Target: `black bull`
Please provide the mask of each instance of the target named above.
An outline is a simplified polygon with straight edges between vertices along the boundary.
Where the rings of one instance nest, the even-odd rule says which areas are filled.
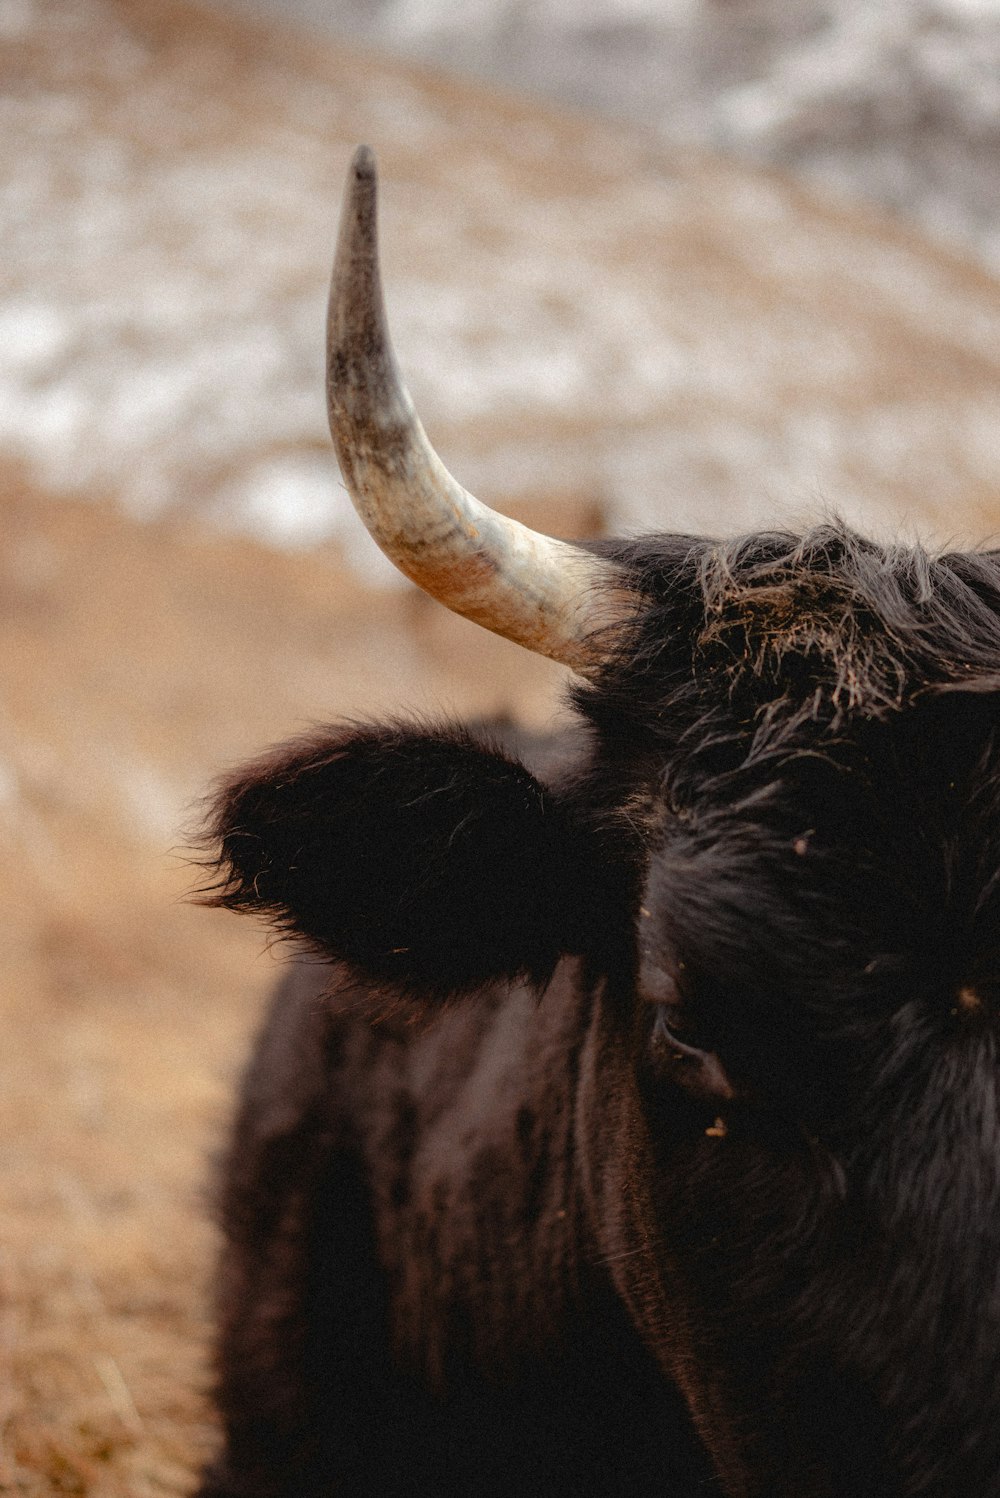
[[[579,724],[562,759],[540,775],[484,732],[394,724],[334,729],[273,753],[224,785],[211,830],[221,850],[212,898],[301,938],[321,960],[295,967],[278,996],[249,1075],[224,1181],[219,1392],[227,1446],[202,1487],[204,1498],[597,1495],[758,1498],[996,1498],[1000,1493],[1000,1134],[996,1027],[1000,982],[1000,556],[878,547],[832,525],[804,537],[765,533],[726,546],[681,536],[606,544],[642,605],[599,676],[573,691]]]

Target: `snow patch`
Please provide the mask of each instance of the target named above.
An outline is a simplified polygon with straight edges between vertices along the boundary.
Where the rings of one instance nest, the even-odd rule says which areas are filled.
[[[64,354],[72,335],[72,325],[51,306],[39,301],[14,300],[0,308],[0,344],[6,361],[16,370],[20,377],[28,379],[38,378],[55,359]]]
[[[990,282],[847,214],[815,212],[780,178],[667,153],[635,133],[519,112],[491,128],[488,103],[459,125],[448,92],[389,69],[338,78],[336,90],[288,69],[244,70],[208,91],[198,46],[151,55],[122,7],[103,0],[8,1],[3,15],[28,17],[33,72],[20,92],[0,91],[0,208],[6,224],[0,311],[0,442],[53,488],[116,493],[135,515],[192,509],[291,547],[337,537],[369,576],[388,573],[351,511],[329,453],[322,391],[324,306],[342,170],[359,136],[384,144],[383,238],[393,339],[422,417],[453,473],[488,499],[571,490],[600,498],[618,526],[686,524],[731,528],[759,510],[823,499],[852,513],[905,503],[905,483],[946,513],[970,493],[1000,492],[996,404],[1000,394],[1000,296]],[[773,0],[716,7],[635,0],[488,0],[481,13],[511,46],[564,47],[568,67],[589,56],[599,84],[601,28],[636,56],[635,86],[669,79],[655,107],[679,131],[802,166],[894,172],[899,142],[914,142],[914,106],[944,152],[920,212],[940,212],[968,187],[968,221],[1000,239],[994,177],[1000,129],[1000,3],[809,1],[799,10]],[[468,25],[468,12],[428,1],[405,12],[416,34]],[[405,8],[382,5],[371,12],[391,32]],[[918,192],[921,162],[910,152],[901,181]],[[979,142],[968,176],[948,169]],[[989,162],[989,193],[972,191],[981,164]]]
[[[333,455],[287,454],[265,459],[253,467],[246,477],[222,490],[210,511],[212,518],[228,528],[250,530],[270,544],[289,549],[309,547],[341,534],[346,518],[342,487]]]

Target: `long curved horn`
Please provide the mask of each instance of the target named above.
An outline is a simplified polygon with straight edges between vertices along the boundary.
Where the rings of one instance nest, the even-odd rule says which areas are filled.
[[[327,391],[329,422],[341,470],[356,509],[380,548],[410,579],[454,611],[518,643],[587,674],[608,650],[606,631],[624,611],[618,569],[571,544],[553,539],[494,512],[470,495],[451,477],[430,445],[399,372],[388,336],[377,258],[375,155],[364,145],[355,152],[349,171],[330,293],[327,332]]]

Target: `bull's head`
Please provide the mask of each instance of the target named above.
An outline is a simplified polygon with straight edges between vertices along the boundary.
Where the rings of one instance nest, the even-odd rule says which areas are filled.
[[[988,553],[928,557],[917,548],[879,548],[833,525],[801,538],[768,533],[725,545],[676,535],[581,547],[553,541],[493,514],[454,483],[430,448],[397,373],[385,330],[375,257],[374,163],[364,150],[354,160],[330,303],[329,416],[344,475],[365,524],[398,566],[452,609],[575,668],[583,680],[573,695],[588,726],[573,764],[548,784],[484,739],[458,731],[382,727],[339,731],[284,751],[230,783],[219,813],[227,905],[262,909],[382,990],[434,998],[521,976],[543,987],[565,955],[579,956],[578,1001],[587,1014],[575,1074],[579,1162],[592,1245],[667,1377],[680,1387],[724,1489],[733,1498],[998,1498],[1000,1487],[1000,1095],[997,1051],[1000,945],[1000,564]]]

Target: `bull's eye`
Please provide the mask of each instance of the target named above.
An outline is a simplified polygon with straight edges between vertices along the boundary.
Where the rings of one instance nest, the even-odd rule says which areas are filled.
[[[736,1095],[724,1068],[716,1053],[690,1043],[697,1038],[677,1006],[656,1004],[653,1031],[653,1044],[671,1064],[673,1077],[687,1090],[706,1097],[731,1099]]]
[[[655,1009],[654,1038],[669,1040],[672,1034],[669,1025],[670,1008],[663,1004],[657,1004]]]
[[[678,1006],[660,1003],[655,1005],[655,1017],[653,1031],[654,1041],[664,1043],[679,1054],[697,1058],[705,1054],[703,1050],[691,1043],[696,1037],[690,1021]]]

